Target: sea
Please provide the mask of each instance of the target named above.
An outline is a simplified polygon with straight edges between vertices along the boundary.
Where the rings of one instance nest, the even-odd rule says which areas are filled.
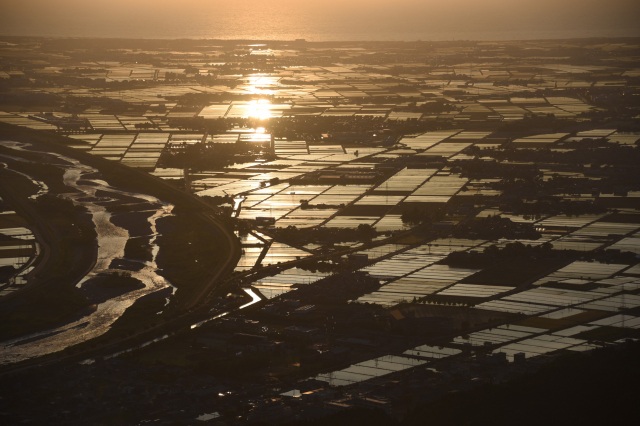
[[[589,38],[600,37],[640,37],[640,9],[634,0],[610,0],[606,2],[591,0],[484,0],[451,0],[447,1],[419,0],[208,0],[55,0],[0,0],[0,36],[38,36],[100,38],[289,40],[325,41],[512,40]]]

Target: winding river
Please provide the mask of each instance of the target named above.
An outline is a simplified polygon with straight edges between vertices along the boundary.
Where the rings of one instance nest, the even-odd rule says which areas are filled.
[[[98,170],[69,157],[59,154],[36,151],[41,155],[49,156],[53,163],[64,170],[63,184],[76,191],[58,195],[76,204],[85,208],[92,217],[97,235],[98,248],[95,264],[85,277],[78,282],[77,287],[81,288],[92,278],[99,274],[107,272],[124,272],[144,284],[144,288],[137,289],[109,299],[97,305],[95,311],[88,315],[65,325],[0,343],[0,364],[8,364],[60,351],[71,346],[93,339],[107,332],[112,324],[137,300],[144,296],[173,286],[165,278],[159,275],[156,260],[158,252],[157,237],[157,221],[171,215],[173,206],[149,195],[119,190],[100,179]],[[107,203],[130,203],[135,200],[135,212],[143,211],[152,213],[147,220],[151,230],[149,245],[151,260],[141,263],[139,269],[123,271],[112,265],[115,259],[124,259],[125,247],[130,236],[128,230],[113,223]],[[26,161],[19,156],[20,151],[32,151],[37,150],[31,145],[23,143],[2,141],[3,146],[11,148],[16,151],[15,160]],[[40,186],[39,196],[46,192],[46,186]]]

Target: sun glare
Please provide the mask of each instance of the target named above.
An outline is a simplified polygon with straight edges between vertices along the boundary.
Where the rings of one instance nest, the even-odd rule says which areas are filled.
[[[273,76],[269,76],[268,74],[255,74],[249,75],[246,79],[246,84],[244,87],[245,90],[254,95],[261,95],[268,96],[273,95],[277,92],[273,89],[277,86],[277,78]]]
[[[246,113],[247,117],[251,118],[255,118],[261,120],[266,120],[272,118],[271,109],[271,102],[265,99],[261,99],[259,100],[253,100],[248,103],[246,107]]]

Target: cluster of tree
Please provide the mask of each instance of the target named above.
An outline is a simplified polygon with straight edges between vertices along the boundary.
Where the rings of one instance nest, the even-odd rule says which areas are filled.
[[[172,81],[185,82],[188,80],[188,76],[185,72],[181,73],[170,72],[166,72],[165,75],[165,81]]]
[[[334,274],[313,284],[300,285],[295,293],[291,293],[289,297],[314,303],[343,303],[376,290],[380,287],[380,283],[378,279],[371,277],[366,273],[358,271]]]
[[[136,106],[122,100],[105,97],[89,97],[83,98],[70,96],[64,99],[64,102],[61,107],[61,111],[73,114],[79,114],[90,108],[98,108],[103,113],[119,114],[128,113],[134,115],[142,115],[146,110],[146,106]]]
[[[476,159],[452,162],[453,170],[462,174],[462,176],[472,179],[489,179],[499,177],[505,179],[533,179],[541,176],[540,170],[533,164],[524,164],[502,163],[494,160],[488,161],[475,158]],[[477,146],[469,147],[468,153],[475,156],[486,156],[485,150],[481,150]]]
[[[344,203],[337,205],[321,203],[322,204],[309,204],[309,200],[301,200],[300,203],[300,207],[302,210],[315,209],[321,209],[338,208],[342,208],[346,205]]]
[[[453,111],[456,111],[457,109],[455,105],[443,99],[435,99],[430,101],[424,102],[413,102],[409,103],[406,107],[399,109],[403,111],[426,113],[429,114],[436,114]]]
[[[640,162],[640,147],[610,145],[602,148],[580,148],[570,152],[556,152],[544,149],[538,150],[494,150],[489,154],[501,160],[528,162],[532,165],[514,166],[491,162],[483,166],[472,160],[468,165],[456,164],[464,173],[473,178],[502,177],[501,182],[492,185],[503,192],[502,201],[512,203],[520,199],[536,199],[554,195],[569,194],[616,193],[640,188],[640,170],[637,166]],[[586,175],[598,177],[598,180],[557,175],[545,181],[533,163],[544,163],[567,164],[575,166],[577,170],[582,170]],[[568,205],[564,206],[570,208],[576,207],[580,210],[582,206]],[[490,165],[495,165],[495,172],[491,172]],[[584,164],[589,164],[590,168],[584,168]]]
[[[538,149],[497,149],[483,150],[483,155],[492,157],[500,161],[510,161],[536,163],[549,163],[575,165],[578,169],[586,164],[597,165],[628,165],[635,166],[640,163],[640,147],[636,147],[624,145],[611,144],[601,147],[593,147],[588,144],[585,146],[579,146],[575,149],[570,151],[561,151],[544,148]]]
[[[446,209],[440,205],[428,205],[426,206],[417,206],[405,209],[402,213],[401,218],[403,222],[414,225],[419,224],[431,224],[443,219],[446,214]]]
[[[0,98],[0,105],[6,105],[17,106],[27,111],[31,111],[41,109],[49,110],[51,108],[57,108],[63,105],[63,99],[60,95],[41,92],[18,92],[10,93],[2,87],[4,85],[0,83],[0,90],[3,94]]]
[[[499,216],[491,216],[483,218],[475,218],[459,225],[453,231],[453,236],[461,238],[474,238],[492,240],[496,240],[501,238],[516,239],[527,239],[534,240],[540,238],[541,234],[535,229],[533,224],[527,223],[517,223],[512,221],[508,218],[504,218]]]
[[[567,250],[556,250],[551,243],[547,242],[538,245],[524,244],[516,240],[501,247],[494,245],[488,246],[481,252],[460,251],[450,253],[442,263],[453,265],[464,265],[468,267],[485,267],[489,265],[494,265],[499,261],[519,262],[523,261],[527,263],[532,264],[542,259],[565,259],[612,263],[631,264],[637,261],[634,253],[612,249],[596,251],[586,253],[581,251]]]
[[[226,167],[241,159],[237,156],[241,156],[244,152],[235,144],[224,144],[198,143],[196,144],[187,144],[180,146],[174,146],[164,150],[159,161],[165,167],[184,169],[207,170],[212,170]]]
[[[137,129],[140,130],[147,130],[156,128],[156,125],[150,122],[146,122],[144,123],[137,123],[133,126]]]
[[[179,209],[174,209],[174,216],[164,218],[158,222],[158,228],[160,235],[157,241],[160,248],[157,258],[158,264],[162,270],[162,274],[173,284],[183,290],[193,290],[206,281],[224,256],[221,252],[223,248],[219,236],[207,221],[195,215],[189,215]]]
[[[225,195],[227,196],[205,196],[201,197],[203,200],[210,204],[214,206],[221,206],[224,204],[234,204],[233,197],[229,195]]]
[[[11,265],[6,265],[4,266],[0,266],[0,284],[4,284],[8,282],[15,274],[16,273],[16,269]]]
[[[473,251],[458,251],[450,253],[441,263],[454,266],[476,268],[486,268],[494,265],[498,265],[502,262],[519,261],[525,260],[532,263],[539,259],[559,256],[561,253],[553,250],[551,243],[544,243],[540,245],[526,245],[520,242],[507,243],[503,248],[493,245],[486,248],[481,252]]]
[[[525,219],[531,219],[540,218],[544,215],[558,215],[563,214],[569,216],[579,216],[585,214],[596,214],[606,212],[605,208],[591,201],[572,200],[564,199],[557,197],[546,197],[527,202],[521,199],[509,204],[508,208],[512,213],[523,215]]]

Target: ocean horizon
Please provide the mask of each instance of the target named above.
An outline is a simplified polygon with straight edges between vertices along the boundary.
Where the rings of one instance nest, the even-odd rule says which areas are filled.
[[[500,0],[493,0],[483,4],[454,1],[444,5],[427,1],[399,0],[393,4],[381,4],[356,0],[340,2],[336,0],[310,0],[304,3],[287,0],[260,1],[256,0],[239,0],[235,2],[186,0],[179,3],[166,0],[109,1],[81,2],[74,0],[43,2],[39,0],[25,0],[18,2],[0,1],[0,36],[32,36],[74,38],[185,39],[253,40],[290,40],[303,39],[314,42],[331,41],[448,41],[474,40],[487,41],[635,37],[640,36],[638,7],[627,9],[613,6],[600,10],[572,0],[556,5],[550,0],[537,0],[538,6],[501,7]],[[612,4],[629,3],[625,0],[611,0]]]

